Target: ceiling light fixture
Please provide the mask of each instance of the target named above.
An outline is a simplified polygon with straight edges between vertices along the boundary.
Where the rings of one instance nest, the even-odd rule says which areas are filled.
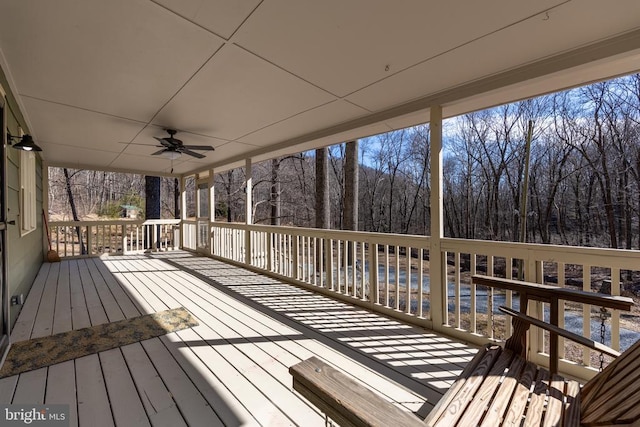
[[[13,136],[9,133],[7,133],[7,140],[9,144],[15,149],[26,151],[43,151],[39,146],[35,144],[30,134],[26,134],[21,137],[17,136]],[[20,141],[14,144],[11,143],[20,137]]]
[[[181,157],[181,153],[177,151],[168,149],[164,151],[160,154],[164,157],[171,160],[175,160]]]

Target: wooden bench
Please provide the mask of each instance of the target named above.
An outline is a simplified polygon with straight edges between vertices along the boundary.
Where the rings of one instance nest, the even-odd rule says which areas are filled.
[[[425,420],[399,408],[332,367],[314,357],[290,367],[294,388],[341,426],[463,426],[532,425],[553,426],[640,425],[640,340],[621,355],[613,349],[557,327],[558,299],[576,301],[629,311],[633,302],[630,298],[615,297],[509,280],[474,276],[474,280],[488,286],[519,291],[523,312],[518,312],[501,306],[500,310],[514,317],[514,332],[503,348],[496,344],[489,344],[481,348]],[[617,358],[581,388],[579,383],[550,372],[527,361],[524,356],[526,331],[531,324],[549,330],[552,340],[556,340],[555,357],[557,357],[557,337],[562,336]],[[550,324],[531,317],[525,313],[528,300],[542,300],[552,304]],[[557,361],[550,366],[557,368]]]

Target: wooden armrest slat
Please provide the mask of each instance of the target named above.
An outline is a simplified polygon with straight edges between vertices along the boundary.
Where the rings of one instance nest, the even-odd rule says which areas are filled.
[[[588,304],[627,311],[630,311],[634,301],[629,297],[615,296],[560,287],[501,278],[479,275],[473,275],[472,280],[473,284],[526,293],[529,299],[548,302],[554,299],[559,299],[586,304]]]
[[[600,351],[613,357],[618,357],[621,353],[605,345],[561,328],[530,316],[524,314],[504,306],[500,306],[499,310],[519,320],[547,330],[549,331],[595,350]]]
[[[424,423],[416,416],[409,412],[403,410],[339,371],[315,357],[310,358],[290,367],[289,371],[293,378],[293,387],[301,394],[342,426],[382,426],[398,425],[410,427],[424,427]]]

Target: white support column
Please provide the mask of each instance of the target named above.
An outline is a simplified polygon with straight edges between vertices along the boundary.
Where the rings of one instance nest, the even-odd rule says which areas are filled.
[[[209,170],[208,188],[209,186],[209,212],[210,222],[215,222],[215,185],[214,170],[213,168]]]
[[[443,200],[442,183],[443,179],[442,158],[442,107],[434,105],[430,107],[430,145],[431,149],[430,170],[430,181],[431,187],[430,204],[431,212],[430,225],[431,229],[429,259],[430,265],[431,317],[434,329],[440,329],[444,323],[447,304],[446,297],[446,260],[443,256],[441,249],[441,240],[444,236],[443,217]]]
[[[245,165],[245,225],[252,225],[252,160],[248,158]],[[245,262],[247,265],[251,265],[252,250],[251,233],[249,229],[245,229]]]
[[[180,249],[184,249],[186,230],[185,224],[182,222],[187,219],[186,214],[187,210],[186,187],[186,178],[183,174],[180,177],[180,196],[181,202],[180,217],[181,221],[180,232]]]
[[[209,171],[208,187],[209,191],[209,224],[208,228],[209,232],[209,250],[210,254],[213,254],[214,247],[213,236],[211,233],[212,227],[215,220],[215,185],[214,170],[212,167]]]
[[[42,201],[43,213],[44,217],[43,220],[49,222],[49,195],[48,193],[49,189],[48,172],[48,163],[44,161],[42,163]],[[43,232],[42,231],[44,252],[45,255],[49,249],[49,237],[46,235],[47,231],[42,224]],[[0,96],[2,95],[1,88],[0,89]]]

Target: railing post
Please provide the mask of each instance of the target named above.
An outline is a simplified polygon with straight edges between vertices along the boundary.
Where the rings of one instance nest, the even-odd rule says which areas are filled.
[[[333,255],[333,239],[329,238],[326,238],[323,250],[325,255],[325,265],[326,283],[326,287],[329,289],[334,290],[333,272],[334,268]]]
[[[444,236],[444,229],[442,220],[443,212],[443,198],[442,183],[443,179],[442,158],[442,108],[438,105],[431,105],[430,110],[430,120],[429,124],[431,153],[430,164],[430,182],[431,186],[430,207],[430,225],[431,233],[429,254],[430,264],[431,316],[434,329],[439,330],[445,322],[444,314],[448,303],[444,298],[446,293],[446,260],[443,256],[441,246],[441,240]]]
[[[87,233],[87,255],[91,255],[92,253],[93,240],[92,235],[92,226],[88,226],[86,227]]]
[[[292,235],[293,255],[293,265],[294,269],[293,278],[299,281],[300,277],[299,253],[299,240],[300,236],[298,235]]]
[[[373,304],[377,304],[379,299],[378,295],[379,293],[378,261],[378,243],[369,243],[369,301]],[[364,275],[364,268],[363,273]]]
[[[122,254],[125,255],[127,254],[127,229],[126,225],[122,225],[121,230],[122,240],[121,238],[122,250]]]
[[[248,158],[245,163],[245,223],[249,227],[252,223],[252,160]],[[245,264],[251,265],[252,253],[252,248],[251,233],[248,227],[246,227],[244,239],[245,241]]]
[[[271,272],[272,270],[273,272],[273,259],[272,261],[273,256],[272,251],[273,253],[273,237],[271,232],[267,232],[266,235],[266,247],[267,267],[267,271]]]
[[[187,219],[187,212],[186,187],[186,180],[185,176],[181,176],[179,181],[180,185],[180,222],[180,226],[181,230],[180,235],[180,240],[179,247],[184,249],[186,241],[187,235],[186,229],[188,225],[183,222]]]

